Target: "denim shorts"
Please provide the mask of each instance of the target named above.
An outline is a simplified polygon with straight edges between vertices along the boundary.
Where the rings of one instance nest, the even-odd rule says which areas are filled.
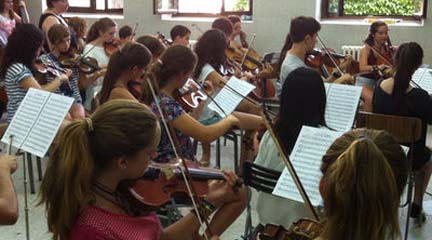
[[[222,119],[217,113],[214,113],[212,117],[202,120],[200,120],[200,123],[207,126],[210,125],[214,124],[218,122]]]
[[[356,81],[355,85],[358,86],[368,86],[372,88],[376,88],[375,87],[378,81],[374,79],[366,78],[367,77],[358,76],[356,80]]]

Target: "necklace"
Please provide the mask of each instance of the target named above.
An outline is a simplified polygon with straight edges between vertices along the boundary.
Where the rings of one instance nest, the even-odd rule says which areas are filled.
[[[112,190],[108,187],[101,183],[97,181],[93,183],[92,188],[95,194],[112,203],[121,209],[127,213],[125,214],[131,215],[132,212],[129,205],[128,205],[126,200],[118,191],[114,190]]]

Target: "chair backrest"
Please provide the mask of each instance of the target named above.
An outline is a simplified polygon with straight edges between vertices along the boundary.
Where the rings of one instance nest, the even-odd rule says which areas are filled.
[[[266,168],[251,162],[245,162],[243,165],[243,178],[246,185],[256,189],[256,190],[271,194],[281,174],[281,172]]]
[[[391,115],[380,114],[367,112],[359,112],[357,116],[356,127],[363,127],[367,128],[380,130],[384,130],[393,135],[399,143],[412,143],[420,139],[421,135],[422,128],[422,124],[421,119],[412,117],[397,116]]]

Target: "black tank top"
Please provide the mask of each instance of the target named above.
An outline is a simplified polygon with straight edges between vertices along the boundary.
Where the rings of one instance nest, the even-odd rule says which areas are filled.
[[[59,23],[64,25],[69,28],[69,29],[71,36],[71,42],[70,47],[73,48],[73,47],[76,48],[77,46],[77,35],[75,31],[69,26],[67,24],[64,18],[60,15],[56,15],[52,13],[45,13],[40,16],[39,23],[38,27],[43,31],[42,27],[44,22],[49,16],[53,16],[57,19]],[[49,53],[50,51],[48,43],[48,37],[44,32],[45,38],[43,47],[45,52],[45,53]]]

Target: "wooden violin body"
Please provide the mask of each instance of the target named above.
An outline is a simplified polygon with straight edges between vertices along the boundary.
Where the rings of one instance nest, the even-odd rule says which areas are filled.
[[[116,38],[112,38],[114,39],[110,42],[106,42],[104,43],[104,47],[106,55],[110,57],[113,53],[119,50],[121,45],[120,39]]]
[[[187,112],[191,111],[199,106],[201,102],[207,100],[207,95],[194,80],[190,79],[188,79],[184,86],[178,91],[174,92],[174,97],[182,106]],[[206,86],[204,82],[203,87],[205,87]]]
[[[259,237],[260,240],[313,240],[320,236],[323,230],[323,225],[316,221],[308,219],[301,219],[296,222],[292,224],[287,231],[284,227],[272,224],[267,224],[264,229],[264,230]]]
[[[133,206],[138,209],[147,209],[150,207],[158,207],[170,201],[173,196],[183,199],[188,199],[188,192],[186,184],[183,179],[178,164],[155,164],[157,165],[150,166],[144,175],[140,178],[127,183],[128,187],[122,191],[122,192]],[[196,197],[204,197],[208,192],[208,180],[215,179],[224,180],[223,174],[217,170],[209,169],[203,169],[197,168],[193,162],[186,160],[192,179],[191,185],[192,183],[196,190]]]
[[[307,55],[305,61],[306,65],[317,70],[321,76],[327,77],[333,70],[337,66],[341,65],[341,60],[345,59],[347,56],[336,53],[333,49],[327,49],[327,51],[319,50],[314,50]],[[346,72],[352,75],[356,74],[360,72],[359,61],[351,60],[350,64],[346,68]],[[332,58],[334,61],[333,63]]]

